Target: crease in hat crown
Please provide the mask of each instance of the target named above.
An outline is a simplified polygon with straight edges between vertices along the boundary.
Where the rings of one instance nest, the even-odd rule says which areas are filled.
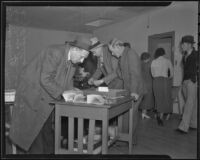
[[[73,42],[70,42],[71,45],[79,48],[82,49],[89,51],[91,44],[91,42],[89,38],[84,36],[77,36]]]
[[[97,48],[103,45],[98,39],[97,37],[94,37],[90,39],[90,40],[92,44],[90,48],[90,50],[91,50],[95,48]]]

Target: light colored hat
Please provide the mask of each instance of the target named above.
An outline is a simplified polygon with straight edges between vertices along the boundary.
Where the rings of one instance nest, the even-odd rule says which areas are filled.
[[[94,37],[90,39],[90,40],[92,44],[90,48],[91,51],[93,49],[96,48],[103,46],[103,44],[99,41],[97,37]]]

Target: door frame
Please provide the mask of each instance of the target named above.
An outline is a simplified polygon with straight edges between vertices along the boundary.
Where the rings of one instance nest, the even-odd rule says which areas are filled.
[[[175,31],[169,31],[171,32],[166,32],[152,35],[148,36],[148,52],[150,53],[151,44],[152,40],[157,39],[168,37],[172,37],[172,42],[171,55],[172,53],[171,57],[171,61],[173,66],[174,66],[174,54],[175,40]]]

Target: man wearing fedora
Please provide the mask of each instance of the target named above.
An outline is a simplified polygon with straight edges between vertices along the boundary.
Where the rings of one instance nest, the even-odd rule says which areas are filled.
[[[92,85],[99,86],[104,83],[108,85],[108,88],[113,89],[120,89],[123,87],[123,83],[122,79],[120,79],[116,71],[118,66],[118,59],[113,56],[109,50],[108,45],[104,44],[103,44],[99,41],[97,37],[93,37],[92,39],[91,37],[92,46],[91,44],[90,50],[93,54],[93,55],[98,57],[98,60],[97,69],[90,79],[88,81],[89,84]],[[103,75],[103,78],[100,77]],[[99,79],[100,78],[102,79]]]
[[[177,131],[180,133],[187,133],[189,129],[196,129],[197,127],[197,70],[198,52],[194,50],[193,44],[195,43],[194,41],[194,37],[190,35],[185,35],[187,36],[182,37],[181,42],[181,47],[183,51],[183,61],[182,59],[183,65],[183,83],[182,87],[183,95],[185,101],[184,108],[183,106],[184,110],[182,117],[182,119],[178,127]]]
[[[75,70],[75,64],[82,62],[87,57],[89,53],[89,49],[91,42],[89,38],[78,36],[75,41],[71,42],[61,45],[51,45],[45,49],[32,60],[24,69],[21,75],[21,80],[16,92],[16,97],[15,106],[13,109],[13,114],[10,131],[10,138],[17,147],[21,153],[30,154],[54,154],[54,135],[52,125],[52,120],[54,112],[54,107],[49,105],[49,102],[53,100],[62,100],[62,94],[65,90],[74,89],[73,84],[73,78]]]

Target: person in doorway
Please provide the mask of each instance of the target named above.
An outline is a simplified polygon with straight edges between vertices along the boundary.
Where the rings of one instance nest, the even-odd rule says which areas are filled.
[[[131,48],[130,44],[126,43],[125,44],[121,41],[115,38],[109,42],[109,50],[113,53],[111,54],[119,59],[119,63],[117,71],[118,75],[122,77],[123,83],[123,89],[124,89],[130,92],[131,96],[133,96],[135,100],[136,101],[146,93],[146,89],[144,85],[144,82],[142,78],[141,69],[141,64],[139,56],[133,48]],[[133,117],[133,143],[136,144],[137,140],[137,129],[136,129],[138,125],[138,108],[135,108],[135,111]],[[128,124],[129,114],[125,113],[122,118],[122,126],[122,132],[128,132]]]
[[[142,119],[146,118],[148,119],[151,117],[147,115],[147,110],[149,110],[153,108],[154,108],[154,100],[153,91],[153,87],[152,85],[153,81],[151,73],[151,57],[149,53],[147,52],[143,52],[141,55],[142,74],[144,81],[144,83],[147,89],[147,93],[144,96],[140,105],[140,109],[142,109]]]
[[[155,98],[155,105],[157,113],[157,119],[158,125],[164,126],[163,125],[163,115],[164,113],[169,114],[166,116],[169,116],[172,112],[173,111],[172,96],[172,88],[171,79],[173,76],[173,68],[172,64],[170,60],[164,57],[165,53],[166,54],[164,49],[162,48],[157,48],[155,52],[154,59],[151,64],[151,71],[153,78],[153,90]],[[167,118],[168,119],[170,117],[167,117]]]
[[[115,56],[114,58],[108,48],[108,45],[103,44],[95,37],[93,38],[91,38],[92,44],[91,48],[90,49],[93,54],[98,57],[97,71],[96,69],[96,71],[89,80],[88,83],[91,85],[99,86],[103,84],[103,83],[107,83],[105,84],[108,85],[108,88],[113,89],[121,89],[123,85],[123,83],[122,79],[120,79],[116,72],[116,70],[118,66],[118,60]],[[99,79],[102,75],[103,73],[103,78]]]
[[[75,64],[80,63],[88,56],[91,43],[90,39],[85,37],[78,36],[75,41],[66,44],[58,45],[52,45],[46,48],[31,61],[24,69],[20,78],[21,78],[19,86],[16,92],[16,97],[15,106],[13,109],[13,114],[9,136],[13,143],[16,144],[20,151],[25,154],[54,154],[54,136],[53,131],[52,122],[54,111],[54,107],[48,104],[51,100],[62,100],[62,94],[65,90],[74,89],[73,84],[73,78],[75,70]]]
[[[198,53],[193,46],[195,42],[194,41],[194,37],[190,35],[185,35],[187,36],[182,37],[181,42],[181,47],[183,51],[183,61],[182,59],[183,65],[183,82],[182,86],[183,96],[185,101],[183,114],[182,119],[178,127],[177,131],[181,133],[188,133],[188,130],[191,129],[196,129],[197,127],[197,69]]]

